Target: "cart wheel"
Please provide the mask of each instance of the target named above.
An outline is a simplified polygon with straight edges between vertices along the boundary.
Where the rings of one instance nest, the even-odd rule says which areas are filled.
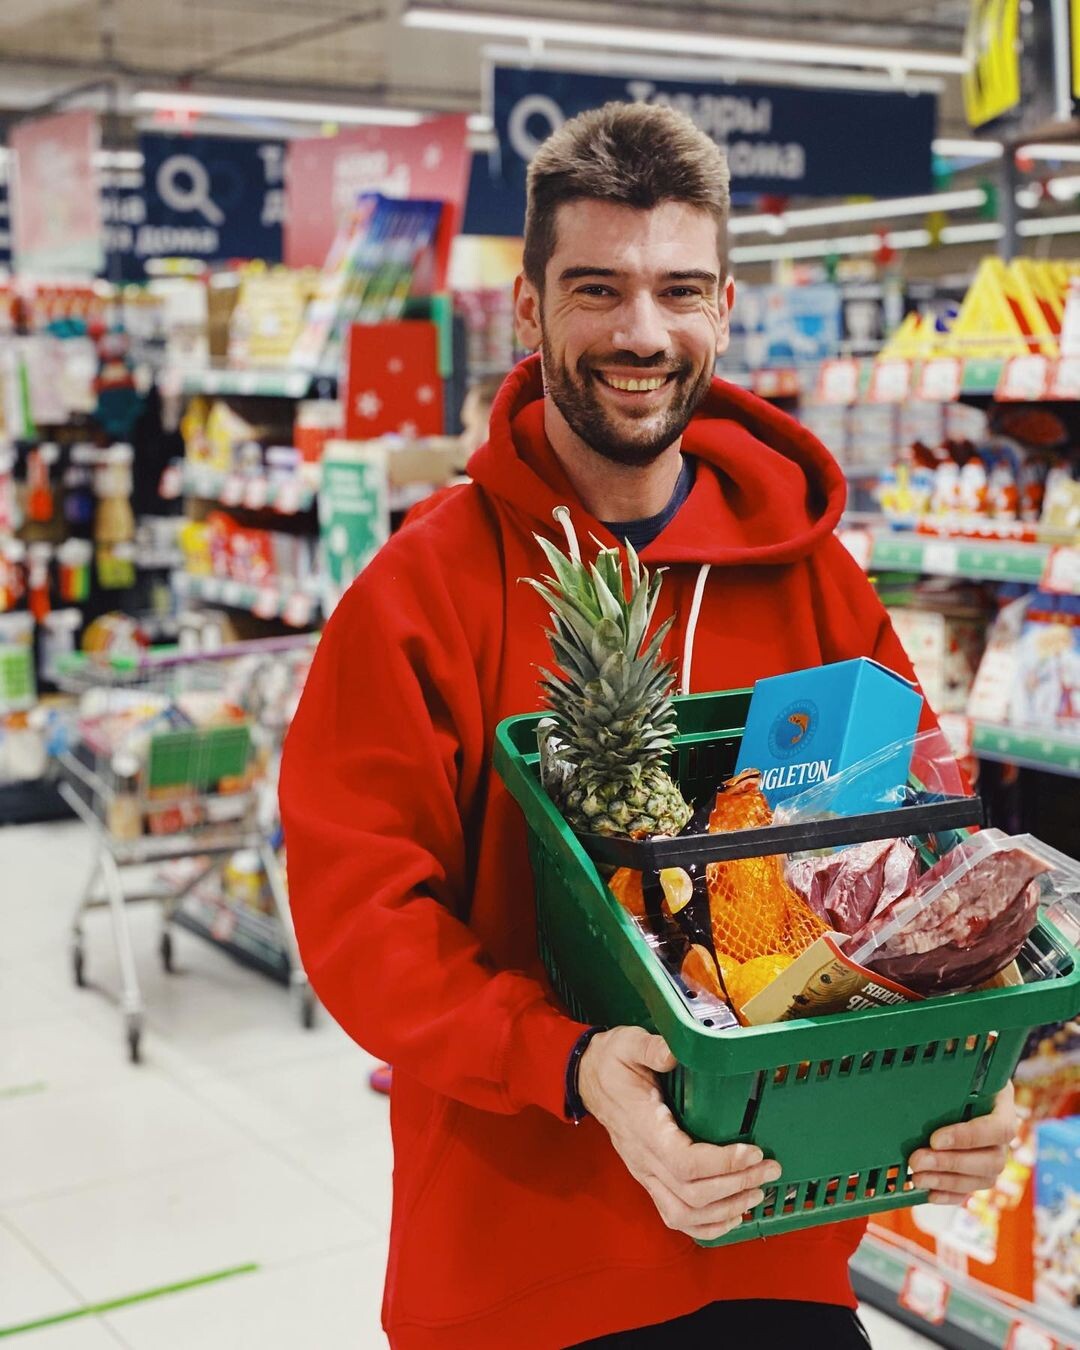
[[[86,982],[84,968],[84,954],[81,942],[77,940],[72,949],[72,966],[74,982],[77,987],[86,987]]]
[[[130,1061],[134,1064],[141,1063],[141,1024],[137,1021],[129,1021],[127,1027],[127,1038]]]
[[[313,992],[309,987],[305,987],[301,993],[300,1006],[300,1018],[302,1027],[306,1030],[310,1030],[315,1026],[316,1017],[317,1001]]]
[[[173,959],[173,947],[171,933],[166,929],[161,936],[159,949],[163,970],[167,973],[174,973],[175,969]]]

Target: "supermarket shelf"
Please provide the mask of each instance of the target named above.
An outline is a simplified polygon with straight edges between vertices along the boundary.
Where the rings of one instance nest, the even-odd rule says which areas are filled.
[[[276,585],[255,586],[213,576],[197,575],[180,570],[172,574],[173,588],[178,597],[245,611],[267,620],[280,620],[294,627],[305,628],[317,622],[321,612],[320,596],[314,583],[305,587]]]
[[[976,721],[972,723],[972,749],[980,758],[1016,764],[1028,768],[1070,776],[1080,776],[1080,738],[1035,729],[1017,728]]]
[[[1031,543],[918,536],[910,532],[875,531],[870,566],[879,571],[919,572],[924,574],[1037,585],[1041,579],[1050,553],[1050,546]]]
[[[1027,1305],[1009,1306],[964,1276],[944,1268],[913,1250],[901,1249],[872,1236],[865,1237],[851,1261],[852,1280],[857,1297],[952,1350],[1014,1350],[1018,1345],[1076,1346],[1080,1327],[1066,1315]],[[911,1307],[919,1296],[938,1306],[934,1311],[927,1307],[928,1316],[922,1316]],[[944,1321],[935,1318],[944,1303]]]
[[[312,484],[295,482],[281,483],[273,481],[262,475],[239,475],[196,465],[185,464],[183,472],[183,490],[185,495],[218,502],[228,507],[242,507],[252,510],[270,509],[286,516],[310,510],[316,501],[317,489]]]
[[[300,399],[317,394],[330,396],[337,383],[336,376],[293,370],[207,370],[185,371],[179,377],[181,392],[186,395],[269,397]]]

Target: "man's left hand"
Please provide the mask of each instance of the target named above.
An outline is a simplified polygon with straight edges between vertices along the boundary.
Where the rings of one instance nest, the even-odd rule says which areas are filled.
[[[916,1188],[929,1190],[931,1203],[960,1205],[972,1193],[992,1187],[1005,1165],[1007,1149],[1018,1128],[1012,1083],[997,1094],[992,1114],[938,1129],[930,1138],[929,1147],[916,1150],[909,1159]]]

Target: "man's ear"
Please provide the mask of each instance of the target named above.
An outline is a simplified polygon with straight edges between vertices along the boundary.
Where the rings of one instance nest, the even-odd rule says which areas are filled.
[[[519,273],[514,282],[514,316],[515,332],[519,345],[527,350],[532,351],[539,349],[542,343],[542,329],[540,320],[541,304],[539,294],[536,288],[523,273]]]
[[[721,291],[721,320],[717,335],[716,352],[717,356],[725,354],[730,340],[730,315],[735,303],[735,282],[729,275]]]

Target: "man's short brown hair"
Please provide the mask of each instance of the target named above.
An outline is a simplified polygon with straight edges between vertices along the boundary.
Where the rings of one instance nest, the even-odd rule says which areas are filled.
[[[528,168],[523,270],[530,282],[542,291],[546,265],[555,250],[558,206],[578,199],[593,199],[648,210],[666,201],[684,202],[710,212],[716,219],[721,273],[727,266],[727,222],[730,202],[728,169],[724,152],[685,115],[667,106],[614,102],[585,112],[565,123],[544,142]]]

